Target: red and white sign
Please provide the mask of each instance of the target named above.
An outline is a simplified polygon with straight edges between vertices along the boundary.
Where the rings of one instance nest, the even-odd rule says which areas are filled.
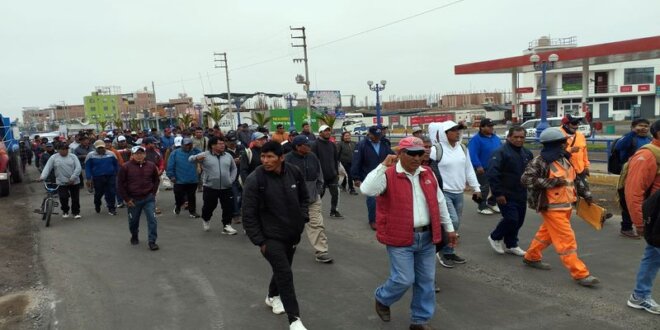
[[[655,80],[656,87],[660,86],[660,75],[656,75]]]
[[[400,121],[400,116],[389,116],[389,119],[390,123],[394,124],[396,123],[397,125]]]
[[[413,125],[427,124],[435,122],[443,122],[449,120],[453,120],[454,116],[453,114],[448,114],[444,115],[426,116],[421,116],[411,117],[410,120],[410,124]]]
[[[534,89],[533,87],[518,87],[520,88],[516,88],[516,93],[520,94],[525,93],[531,93],[535,90]]]
[[[650,91],[650,86],[649,84],[645,84],[643,85],[639,85],[638,84],[637,89],[639,92],[646,91]]]
[[[625,86],[620,86],[620,92],[632,92],[632,86],[628,85],[623,85]]]

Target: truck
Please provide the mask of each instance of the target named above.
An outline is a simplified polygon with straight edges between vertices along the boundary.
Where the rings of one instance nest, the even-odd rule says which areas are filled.
[[[11,184],[22,182],[23,177],[19,147],[19,140],[20,134],[16,122],[11,122],[10,118],[4,116],[0,113],[0,197],[4,197],[8,196],[10,192]]]

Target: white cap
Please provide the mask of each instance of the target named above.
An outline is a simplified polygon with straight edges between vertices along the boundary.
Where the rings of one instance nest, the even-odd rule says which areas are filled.
[[[117,141],[119,142],[124,141],[126,141],[126,138],[122,135],[121,135],[117,137]]]
[[[330,128],[328,125],[323,125],[321,126],[320,126],[318,131],[319,133],[324,131]]]
[[[174,146],[176,147],[180,147],[182,143],[183,139],[183,137],[179,136],[178,136],[174,138]]]

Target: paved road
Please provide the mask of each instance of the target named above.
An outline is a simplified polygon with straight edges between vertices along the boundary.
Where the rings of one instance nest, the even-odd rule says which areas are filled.
[[[165,211],[159,218],[159,251],[153,252],[146,247],[146,225],[142,221],[139,246],[130,246],[125,208],[116,216],[94,214],[89,193],[82,193],[83,220],[56,218],[49,229],[39,225],[38,248],[46,275],[45,284],[52,291],[53,301],[44,318],[51,329],[287,329],[286,317],[273,315],[263,302],[271,269],[245,235],[221,236],[216,215],[210,232],[203,232],[199,221],[171,214],[172,191],[161,191],[159,206]],[[582,258],[603,284],[596,289],[581,288],[573,282],[553,251],[548,251],[546,259],[554,268],[551,272],[525,268],[518,257],[494,254],[486,241],[486,236],[498,220],[497,216],[477,215],[474,203],[467,202],[458,253],[467,258],[468,263],[449,270],[439,266],[436,277],[441,290],[437,298],[437,310],[431,325],[444,329],[659,329],[659,317],[626,307],[625,302],[634,283],[634,278],[644,243],[618,237],[617,224],[611,223],[598,233],[579,220],[574,221]],[[342,220],[325,218],[331,253],[336,258],[333,264],[315,263],[309,243],[304,238],[294,259],[294,277],[304,323],[310,329],[408,329],[410,292],[392,307],[393,318],[391,323],[382,323],[373,310],[373,290],[387,277],[388,265],[385,248],[375,240],[373,232],[367,227],[364,197],[341,193],[341,210],[347,217]],[[0,212],[11,212],[11,206],[24,202],[36,207],[41,188],[37,183],[25,187],[35,194],[10,203],[0,202]],[[530,212],[521,233],[521,247],[526,248],[539,224],[539,217]],[[325,196],[325,209],[327,214],[329,197]],[[42,225],[34,214],[31,221]],[[655,295],[659,299],[659,291],[656,286]]]

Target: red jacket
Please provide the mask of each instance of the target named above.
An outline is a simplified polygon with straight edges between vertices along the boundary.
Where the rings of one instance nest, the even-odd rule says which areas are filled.
[[[386,170],[387,188],[377,199],[376,220],[378,241],[386,245],[400,247],[412,245],[414,237],[413,204],[412,184],[405,173],[396,173],[396,166],[391,166]],[[418,177],[427,202],[434,245],[441,241],[441,232],[440,211],[437,196],[438,184],[430,168],[423,166],[425,170],[420,172]]]
[[[119,194],[127,202],[131,200],[141,200],[150,195],[155,195],[158,189],[160,181],[157,168],[153,162],[147,161],[140,164],[133,160],[130,161],[121,166],[117,178],[117,189]]]
[[[651,189],[650,193],[653,194],[656,190],[660,189],[660,169],[658,166],[656,158],[652,151],[644,147],[639,149],[630,159],[628,163],[628,172],[625,182],[625,195],[626,205],[630,214],[632,222],[637,227],[643,227],[642,206],[647,191]],[[655,139],[651,142],[655,147],[660,148],[660,140]]]

